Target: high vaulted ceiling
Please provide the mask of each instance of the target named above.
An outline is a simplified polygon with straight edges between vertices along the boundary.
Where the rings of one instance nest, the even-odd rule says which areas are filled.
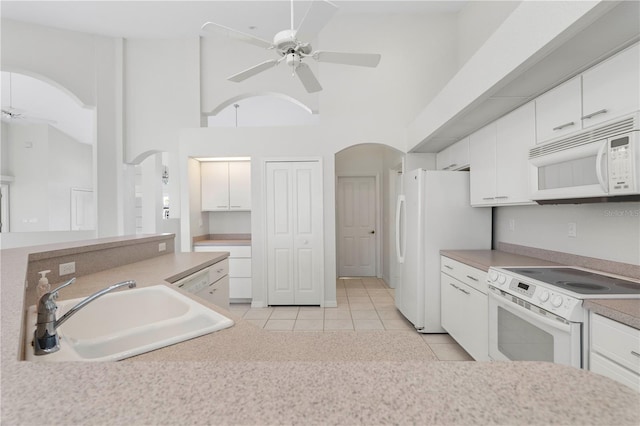
[[[114,37],[135,38],[181,38],[201,35],[200,26],[208,20],[269,40],[279,31],[290,28],[290,1],[245,1],[241,0],[229,1],[214,0],[210,1],[4,1],[0,2],[0,15],[5,18],[64,29]],[[458,12],[466,2],[461,0],[445,1],[416,0],[412,1],[373,1],[363,0],[349,1],[333,0],[340,14],[407,14],[445,12]],[[295,0],[294,5],[294,22],[297,28],[311,2],[307,0]]]

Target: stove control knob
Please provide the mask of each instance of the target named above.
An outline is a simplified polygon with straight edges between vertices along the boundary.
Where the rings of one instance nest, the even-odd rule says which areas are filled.
[[[502,285],[503,283],[504,285],[506,281],[506,277],[505,276],[500,274],[498,278],[498,283]]]
[[[556,295],[552,298],[551,303],[555,308],[559,307],[563,304],[563,300],[562,296],[558,295]]]
[[[490,280],[494,282],[497,281],[499,275],[498,272],[494,271],[490,271],[489,278],[490,276]]]
[[[541,292],[538,297],[541,302],[545,302],[549,299],[550,295],[548,291],[545,290]]]

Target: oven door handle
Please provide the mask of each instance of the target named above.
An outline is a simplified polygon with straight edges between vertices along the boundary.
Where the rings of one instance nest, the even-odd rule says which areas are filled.
[[[498,305],[506,309],[519,314],[523,318],[540,323],[552,328],[566,332],[570,332],[571,330],[570,324],[547,318],[544,316],[535,313],[517,304],[507,300],[501,296],[502,293],[499,289],[489,288],[489,299],[493,299]],[[550,313],[554,315],[556,314]]]

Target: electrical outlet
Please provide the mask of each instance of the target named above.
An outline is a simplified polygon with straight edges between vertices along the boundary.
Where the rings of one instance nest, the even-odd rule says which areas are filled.
[[[75,273],[76,269],[75,268],[75,262],[68,262],[70,263],[59,264],[59,275],[61,276]]]
[[[515,221],[514,219],[510,219],[509,222],[509,230],[511,231],[515,231]]]
[[[166,243],[164,242],[160,243],[159,242],[158,249],[159,252],[166,251]]]
[[[576,223],[568,223],[568,237],[572,237],[573,238],[577,237],[577,227]]]

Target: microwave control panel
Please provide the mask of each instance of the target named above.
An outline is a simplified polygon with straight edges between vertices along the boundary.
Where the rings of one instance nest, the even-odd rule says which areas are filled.
[[[635,177],[635,156],[633,140],[631,135],[627,135],[617,138],[612,138],[609,142],[609,159],[608,163],[609,177],[609,190],[611,194],[620,194],[636,192],[636,187],[637,183]]]

